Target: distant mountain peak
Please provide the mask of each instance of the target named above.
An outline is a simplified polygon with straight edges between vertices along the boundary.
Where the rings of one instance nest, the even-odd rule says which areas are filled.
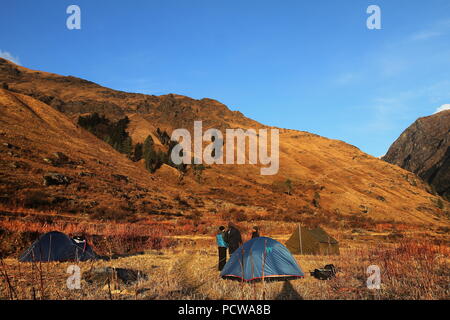
[[[433,186],[438,193],[450,199],[450,110],[444,110],[435,114],[417,119],[411,126],[406,129],[392,145],[383,159],[388,162],[399,166],[418,175]]]

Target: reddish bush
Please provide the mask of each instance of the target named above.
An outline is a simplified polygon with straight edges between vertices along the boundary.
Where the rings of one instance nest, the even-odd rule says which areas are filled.
[[[90,216],[91,216],[92,219],[104,220],[109,221],[121,221],[125,220],[129,218],[133,215],[132,211],[122,207],[120,208],[115,208],[99,207],[94,209]]]

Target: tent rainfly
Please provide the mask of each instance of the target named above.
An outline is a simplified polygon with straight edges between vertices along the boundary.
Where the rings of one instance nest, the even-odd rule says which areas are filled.
[[[85,239],[71,238],[64,233],[53,231],[43,235],[37,240],[20,256],[19,261],[22,262],[34,262],[38,261],[45,262],[57,261],[61,262],[68,261],[79,261],[96,260],[97,256]]]
[[[222,271],[221,276],[225,279],[238,280],[246,282],[251,282],[263,280],[266,281],[280,281],[298,279],[304,277],[304,273],[300,268],[295,259],[284,245],[273,239],[266,237],[258,237],[244,243],[241,247],[234,252]]]
[[[303,227],[299,225],[294,231],[289,239],[286,243],[286,247],[294,254],[328,255],[339,255],[339,245],[338,241],[326,233],[323,229],[319,227],[311,230]]]

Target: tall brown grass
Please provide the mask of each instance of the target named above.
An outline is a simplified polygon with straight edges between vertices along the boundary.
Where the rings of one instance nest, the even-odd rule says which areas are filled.
[[[287,282],[273,282],[250,284],[220,279],[217,269],[217,257],[213,241],[208,244],[186,245],[160,250],[159,254],[152,253],[113,260],[109,262],[102,261],[79,263],[84,273],[94,267],[109,266],[131,268],[143,271],[149,275],[148,279],[139,283],[121,287],[120,290],[103,288],[82,281],[82,290],[71,291],[64,285],[68,275],[64,273],[69,263],[52,263],[32,266],[8,259],[2,265],[0,276],[1,284],[0,297],[7,299],[168,299],[350,299],[448,299],[449,268],[449,247],[442,245],[435,245],[408,240],[404,240],[395,244],[379,244],[373,243],[365,245],[349,243],[344,243],[340,256],[296,255],[296,259],[305,274],[304,279]],[[336,278],[326,281],[320,281],[309,275],[309,271],[329,263],[333,263],[339,270]],[[379,265],[381,272],[381,290],[368,290],[366,283],[368,277],[366,273],[368,265]]]

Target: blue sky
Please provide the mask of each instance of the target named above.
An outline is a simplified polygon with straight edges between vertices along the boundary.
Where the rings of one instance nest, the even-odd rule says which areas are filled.
[[[403,130],[419,117],[433,114],[439,107],[450,103],[450,0],[413,1],[409,0],[328,0],[306,1],[226,0],[160,0],[106,1],[102,0],[40,1],[15,0],[3,2],[0,14],[0,56],[16,60],[25,67],[84,78],[114,89],[152,94],[178,93],[200,99],[206,97],[217,99],[229,107],[265,124],[307,131],[348,142],[375,156],[382,155]],[[72,4],[80,5],[82,30],[66,29],[66,8]],[[367,8],[371,3],[381,7],[382,30],[366,29]]]

